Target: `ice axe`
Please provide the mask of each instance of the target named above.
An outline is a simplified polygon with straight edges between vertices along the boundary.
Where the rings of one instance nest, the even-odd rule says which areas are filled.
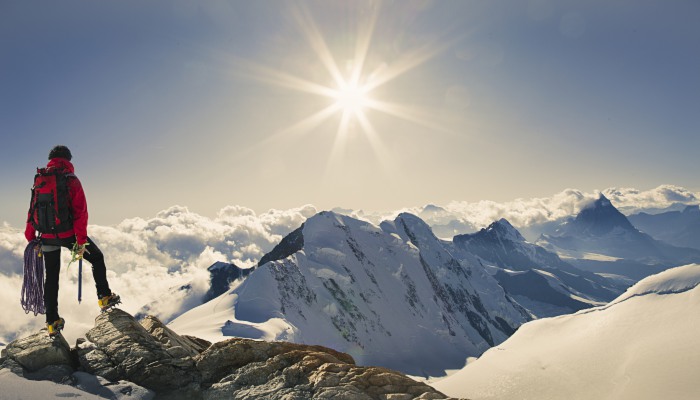
[[[82,295],[82,268],[83,262],[82,258],[79,259],[78,270],[78,300],[79,304],[81,303]]]
[[[72,258],[68,265],[69,268],[74,261],[78,260],[78,300],[80,305],[82,298],[82,264],[83,258],[82,254],[77,254],[81,247],[75,242],[71,252]],[[86,243],[81,246],[86,246],[90,243]],[[84,252],[90,253],[85,248]]]

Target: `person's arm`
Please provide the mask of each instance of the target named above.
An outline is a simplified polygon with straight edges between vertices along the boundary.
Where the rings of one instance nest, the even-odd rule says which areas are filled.
[[[36,238],[36,231],[31,221],[32,216],[30,212],[32,210],[28,211],[28,216],[26,225],[25,230],[25,238],[30,242]]]
[[[73,228],[75,233],[77,244],[81,245],[87,242],[87,232],[88,214],[86,198],[81,184],[77,177],[69,179],[69,192],[71,199],[71,203],[73,219]]]

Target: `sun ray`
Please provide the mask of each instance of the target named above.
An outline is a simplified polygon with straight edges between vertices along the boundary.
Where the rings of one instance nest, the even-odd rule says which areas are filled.
[[[330,177],[330,172],[334,170],[335,165],[340,158],[340,153],[345,147],[349,130],[350,120],[350,112],[346,110],[347,111],[343,111],[340,123],[338,129],[327,164],[326,171],[326,179]]]
[[[272,136],[263,141],[263,143],[268,143],[282,137],[292,135],[307,134],[314,129],[319,126],[337,112],[339,108],[337,104],[333,104],[297,122],[291,126],[284,129],[276,133]]]
[[[387,149],[382,141],[380,136],[372,124],[364,111],[359,111],[357,114],[357,118],[361,126],[363,131],[369,142],[376,157],[382,165],[385,171],[394,172],[392,166],[397,165],[392,160],[391,154]]]
[[[317,26],[315,21],[310,12],[305,6],[299,5],[299,7],[292,7],[292,13],[302,31],[305,35],[309,43],[335,82],[336,85],[340,85],[344,80],[341,72],[324,39]]]
[[[440,124],[435,122],[439,119],[436,116],[428,115],[423,109],[374,99],[370,99],[367,103],[367,107],[404,120],[416,123],[432,130],[443,132],[443,133],[454,134],[453,131]]]
[[[366,85],[368,90],[372,90],[390,81],[423,64],[448,48],[458,40],[452,40],[439,43],[433,42],[428,43],[407,53],[400,59],[386,68],[380,70],[371,75],[369,80]]]
[[[283,72],[261,65],[238,59],[234,59],[234,64],[238,66],[234,71],[239,75],[255,79],[262,82],[304,92],[328,97],[333,96],[335,92],[329,87]]]
[[[358,36],[357,45],[355,51],[355,63],[350,80],[351,84],[358,85],[360,80],[361,76],[371,43],[372,38],[379,14],[379,7],[373,5],[370,18],[365,28],[358,29]]]

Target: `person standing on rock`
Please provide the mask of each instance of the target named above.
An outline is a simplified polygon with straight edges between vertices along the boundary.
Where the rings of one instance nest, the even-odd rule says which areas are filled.
[[[58,297],[61,247],[72,249],[73,260],[85,259],[90,262],[97,291],[98,305],[103,312],[120,303],[120,297],[111,291],[106,276],[106,268],[103,254],[98,247],[87,235],[88,212],[86,198],[81,183],[74,173],[74,167],[71,162],[72,154],[66,146],[58,145],[50,151],[46,168],[37,168],[24,237],[29,241],[40,239],[46,273],[44,284],[44,299],[47,329],[50,336],[57,335],[63,328],[66,322],[58,314]]]

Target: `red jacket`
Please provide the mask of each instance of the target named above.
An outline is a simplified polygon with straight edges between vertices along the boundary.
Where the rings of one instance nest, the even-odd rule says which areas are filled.
[[[68,188],[71,201],[71,205],[73,221],[73,229],[68,231],[57,233],[59,234],[40,234],[45,238],[68,238],[75,237],[78,244],[80,245],[87,242],[87,229],[88,215],[86,198],[81,184],[77,177],[68,179]],[[61,158],[52,158],[47,165],[47,169],[63,170],[68,173],[74,173],[74,166],[67,159]],[[26,223],[25,236],[28,241],[33,240],[36,236],[36,232],[30,221]]]

